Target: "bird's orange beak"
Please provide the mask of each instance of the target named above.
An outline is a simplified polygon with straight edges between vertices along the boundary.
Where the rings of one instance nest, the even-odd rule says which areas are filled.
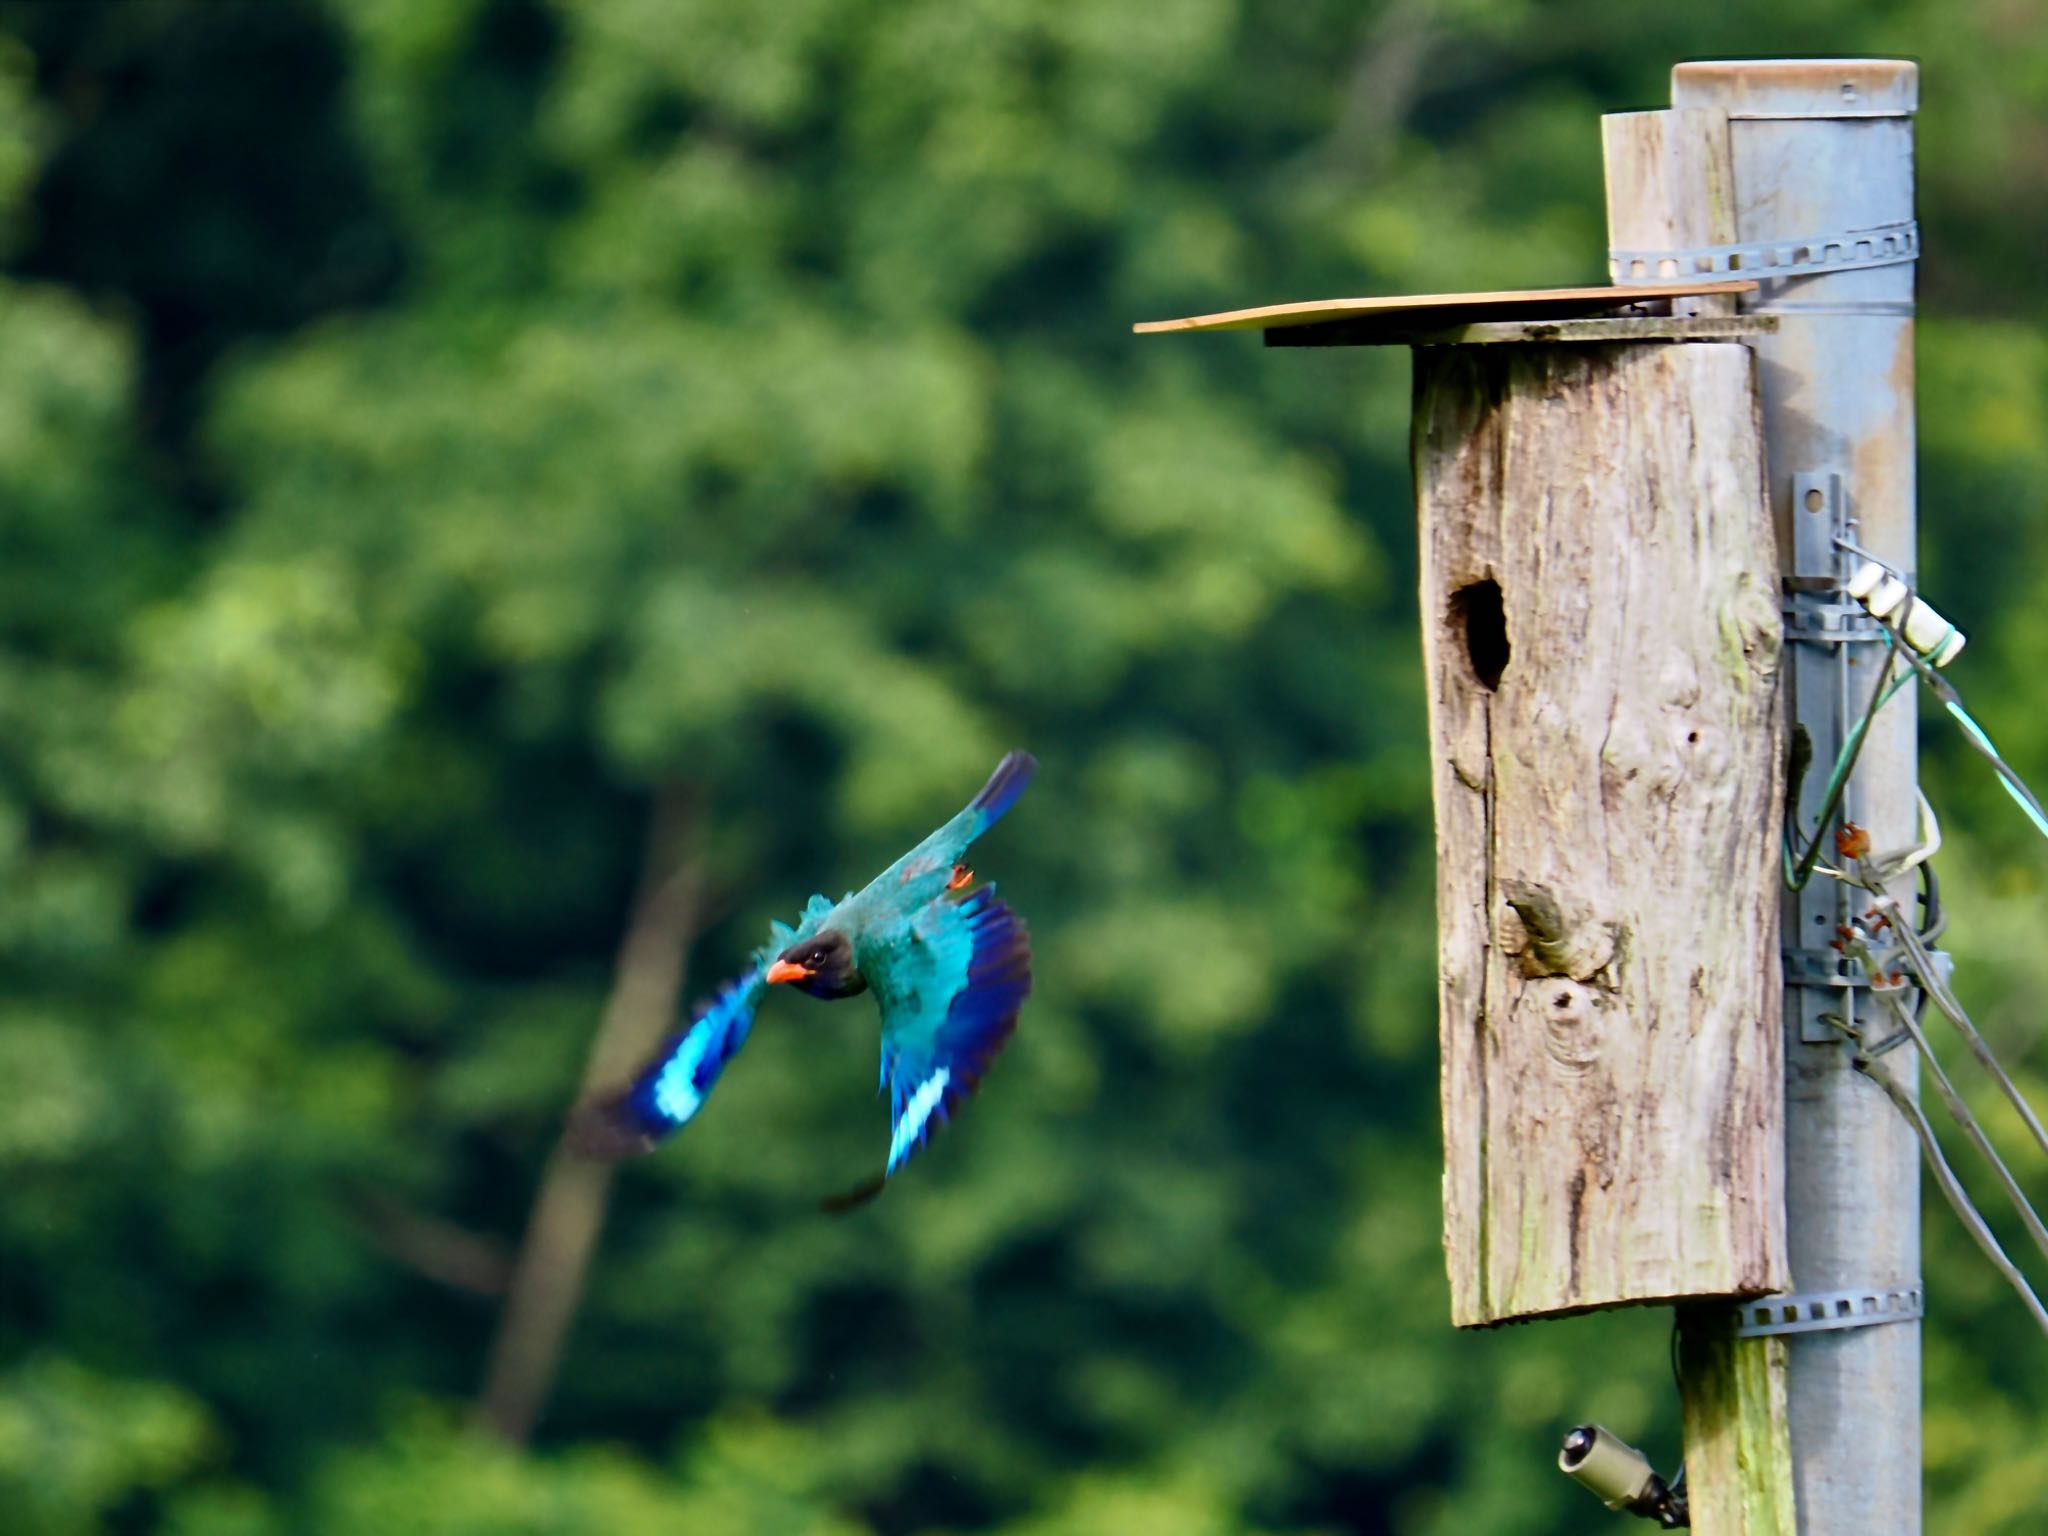
[[[772,963],[766,973],[765,979],[768,984],[779,984],[799,981],[807,979],[814,974],[810,969],[795,963],[779,959]]]

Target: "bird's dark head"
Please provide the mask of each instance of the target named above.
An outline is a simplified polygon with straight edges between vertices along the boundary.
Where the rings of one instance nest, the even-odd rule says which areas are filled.
[[[844,933],[829,929],[790,946],[770,965],[765,978],[771,984],[788,983],[813,996],[828,999],[847,998],[866,990],[867,982],[857,969],[852,945]]]

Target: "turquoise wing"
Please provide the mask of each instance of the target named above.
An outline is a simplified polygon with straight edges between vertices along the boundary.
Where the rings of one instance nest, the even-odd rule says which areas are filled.
[[[861,916],[889,920],[918,909],[946,891],[956,865],[970,846],[1012,807],[1032,781],[1038,766],[1034,757],[1016,749],[1006,755],[971,802],[848,901]]]
[[[941,901],[924,908],[911,920],[909,941],[896,950],[892,972],[878,988],[883,1002],[881,1079],[891,1105],[891,1138],[885,1174],[894,1174],[973,1090],[1014,1029],[1031,984],[1029,939],[1026,926],[985,886],[959,902]]]

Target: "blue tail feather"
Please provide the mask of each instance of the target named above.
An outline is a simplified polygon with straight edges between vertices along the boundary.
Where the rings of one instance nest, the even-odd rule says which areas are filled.
[[[970,808],[981,813],[980,830],[985,830],[1004,815],[1015,803],[1031,782],[1037,767],[1036,759],[1022,750],[1013,750],[1005,756],[983,788],[970,803]]]

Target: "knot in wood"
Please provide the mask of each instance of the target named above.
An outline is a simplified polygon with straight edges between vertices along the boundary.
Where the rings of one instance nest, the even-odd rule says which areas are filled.
[[[1503,879],[1499,884],[1505,906],[1497,919],[1497,935],[1503,953],[1516,957],[1522,975],[1531,980],[1557,976],[1614,988],[1613,971],[1625,950],[1626,930],[1621,924],[1600,920],[1585,904],[1562,899],[1540,883]]]
[[[1737,690],[1746,693],[1753,687],[1766,692],[1774,685],[1782,662],[1783,616],[1777,596],[1747,570],[1737,575],[1734,591],[1718,615],[1720,655]]]
[[[1600,1058],[1602,1046],[1601,1013],[1605,1006],[1604,998],[1582,984],[1565,978],[1548,978],[1531,985],[1530,993],[1537,1001],[1544,1024],[1545,1049],[1552,1060],[1572,1076],[1582,1075],[1592,1070]]]

